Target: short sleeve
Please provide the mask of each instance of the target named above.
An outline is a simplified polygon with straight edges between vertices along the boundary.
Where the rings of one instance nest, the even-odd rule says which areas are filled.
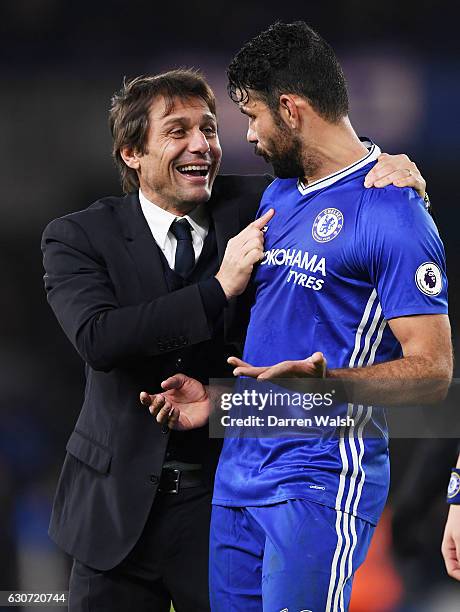
[[[402,189],[391,186],[381,189],[368,189],[364,194],[359,216],[356,235],[359,255],[363,266],[367,269],[372,283],[377,291],[384,316],[388,320],[396,317],[420,314],[446,314],[448,310],[447,299],[447,280],[444,248],[437,229],[431,217],[425,209],[423,202],[412,189]]]

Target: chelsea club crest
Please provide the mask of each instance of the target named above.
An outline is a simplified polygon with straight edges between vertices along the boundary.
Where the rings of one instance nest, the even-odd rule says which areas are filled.
[[[327,208],[320,212],[315,219],[312,228],[312,235],[315,241],[320,242],[327,242],[337,237],[343,227],[344,219],[342,212],[335,208]]]

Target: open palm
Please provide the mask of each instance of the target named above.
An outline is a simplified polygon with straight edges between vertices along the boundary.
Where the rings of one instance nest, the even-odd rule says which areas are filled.
[[[209,417],[211,405],[206,388],[198,381],[183,374],[176,374],[161,383],[162,393],[151,395],[146,392],[140,394],[140,402],[146,406],[159,423],[166,425],[171,429],[186,430],[197,428],[205,425]]]
[[[235,368],[233,372],[234,376],[247,376],[261,380],[265,380],[287,378],[325,378],[327,370],[327,360],[321,352],[315,352],[309,357],[303,360],[296,360],[284,361],[271,366],[254,366],[236,357],[229,357],[228,362]]]

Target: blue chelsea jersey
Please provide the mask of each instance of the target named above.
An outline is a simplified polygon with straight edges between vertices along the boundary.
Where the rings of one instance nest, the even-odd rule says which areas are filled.
[[[276,179],[267,189],[262,199],[258,217],[273,207],[275,211],[265,236],[265,255],[255,275],[256,297],[251,313],[243,359],[255,366],[271,365],[281,361],[303,359],[316,351],[323,351],[330,368],[363,367],[401,357],[402,351],[388,324],[388,320],[406,315],[447,313],[447,285],[444,250],[436,228],[422,201],[412,189],[391,186],[380,189],[364,187],[364,178],[381,152],[374,144],[366,156],[346,169],[306,186],[294,179]],[[383,411],[375,407],[349,405],[348,410],[354,420],[354,427],[342,428],[340,435],[327,433],[314,439],[226,437],[217,472],[213,504],[233,506],[267,505],[294,498],[306,498],[353,514],[373,523],[377,522],[386,500],[389,483],[387,436]],[[369,427],[380,434],[365,437]]]

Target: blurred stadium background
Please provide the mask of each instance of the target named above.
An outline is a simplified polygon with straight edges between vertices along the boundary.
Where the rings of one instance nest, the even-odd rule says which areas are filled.
[[[87,206],[101,196],[120,193],[117,175],[110,158],[111,143],[106,118],[110,97],[124,78],[186,65],[201,68],[218,95],[221,140],[224,151],[223,172],[255,173],[268,169],[245,142],[246,122],[226,97],[225,67],[243,42],[275,20],[305,19],[334,46],[344,66],[351,94],[352,120],[359,133],[373,139],[387,152],[407,152],[423,171],[446,247],[450,280],[450,298],[455,344],[459,342],[459,177],[458,164],[460,133],[458,102],[460,95],[460,50],[457,15],[429,0],[372,2],[357,0],[338,2],[219,2],[156,3],[139,0],[102,2],[49,0],[6,0],[0,4],[1,84],[0,109],[2,192],[0,203],[0,237],[2,270],[0,438],[0,590],[34,590],[67,589],[69,562],[51,543],[46,534],[51,502],[67,439],[79,411],[83,381],[82,364],[57,325],[43,297],[40,234],[50,219]],[[454,440],[399,440],[392,442],[392,489],[388,507],[365,568],[358,575],[352,609],[356,612],[451,612],[460,610],[460,586],[445,576],[439,549],[446,512],[444,493],[456,451]],[[416,467],[424,457],[430,457],[431,472],[421,479]],[[393,539],[390,526],[392,514],[396,516]],[[427,486],[412,488],[419,481]]]

